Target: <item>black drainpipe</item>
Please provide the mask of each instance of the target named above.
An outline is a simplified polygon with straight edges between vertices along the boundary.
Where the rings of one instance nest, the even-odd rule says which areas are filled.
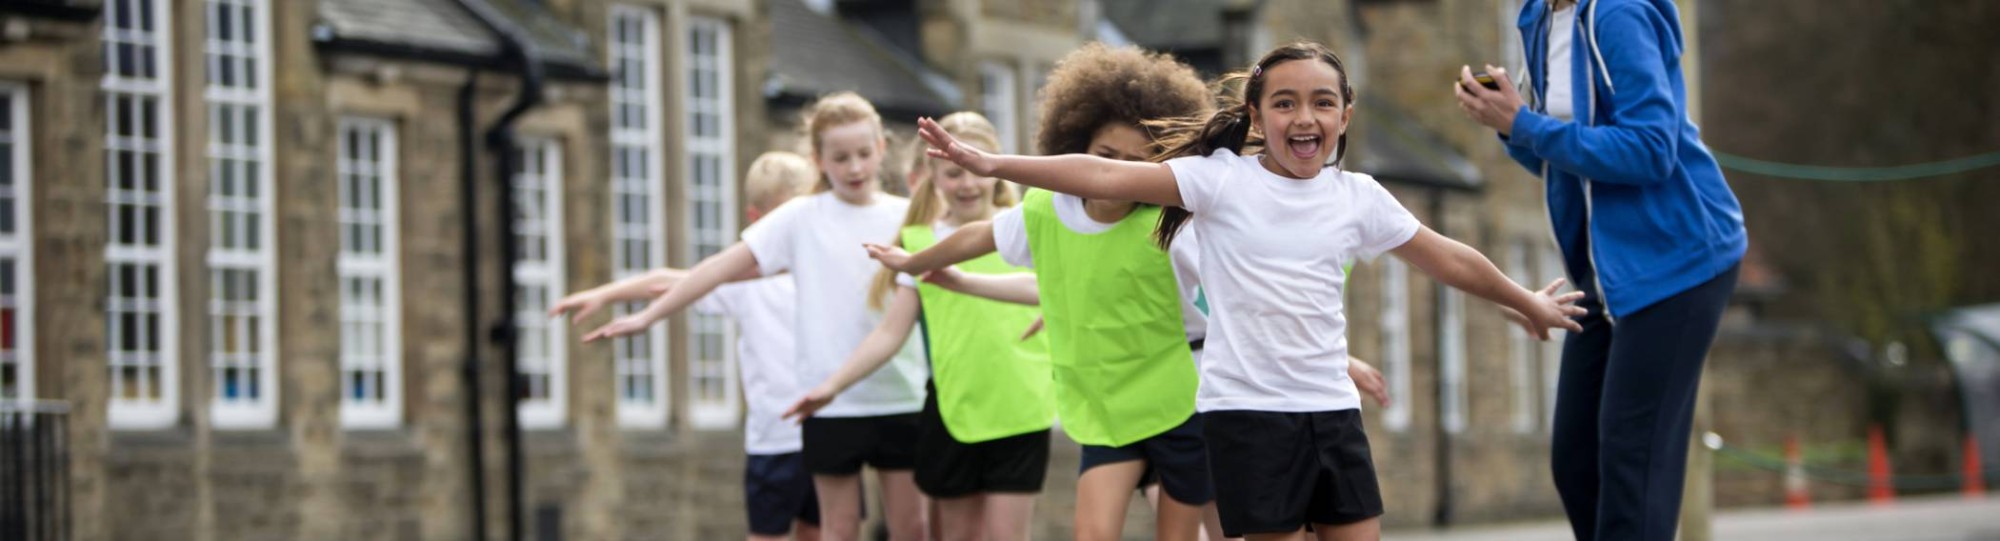
[[[458,119],[461,178],[460,197],[462,244],[462,287],[466,353],[462,365],[462,376],[467,395],[465,402],[471,485],[472,540],[486,541],[486,503],[482,403],[483,395],[480,383],[481,363],[478,353],[482,342],[478,280],[479,245],[476,230],[476,167],[476,145],[473,133],[476,128],[475,99],[479,70],[469,71],[458,96]]]
[[[501,289],[498,316],[491,327],[492,344],[499,349],[506,374],[503,414],[507,455],[509,541],[524,540],[523,515],[523,459],[517,402],[521,388],[516,348],[517,335],[513,319],[516,308],[512,269],[518,258],[517,248],[512,241],[514,230],[510,217],[514,206],[511,180],[520,163],[512,124],[542,99],[544,67],[538,50],[527,33],[483,0],[460,0],[461,4],[480,18],[502,38],[505,57],[518,71],[520,87],[513,103],[485,133],[485,143],[496,160],[495,177],[498,189],[494,216],[497,222],[501,259],[495,271]]]

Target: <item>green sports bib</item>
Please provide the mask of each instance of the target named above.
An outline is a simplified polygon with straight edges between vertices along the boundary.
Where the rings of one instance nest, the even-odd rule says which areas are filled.
[[[1022,206],[1030,250],[1037,267],[1038,284],[1056,382],[1057,410],[1065,431],[1078,443],[1121,447],[1164,432],[1185,422],[1193,413],[1198,377],[1182,319],[1180,297],[1169,255],[1150,238],[1161,209],[1143,205],[1104,233],[1080,234],[1063,225],[1054,210],[1052,192],[1037,189],[1029,191]]]
[[[974,443],[1048,429],[1054,424],[1053,384],[1046,335],[1040,334],[1023,341],[1020,336],[1040,314],[1035,307],[1002,302],[953,292],[932,284],[918,284],[939,411],[947,430],[957,442]],[[1006,264],[996,252],[956,265],[964,273],[1007,274],[1029,271]],[[902,230],[903,247],[913,253],[934,245],[937,240],[931,225],[909,226]]]

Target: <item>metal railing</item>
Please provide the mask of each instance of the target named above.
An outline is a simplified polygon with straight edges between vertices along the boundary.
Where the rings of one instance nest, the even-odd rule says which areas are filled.
[[[60,402],[38,401],[0,401],[0,539],[31,541],[67,540],[70,533],[69,479],[68,472],[67,405]]]

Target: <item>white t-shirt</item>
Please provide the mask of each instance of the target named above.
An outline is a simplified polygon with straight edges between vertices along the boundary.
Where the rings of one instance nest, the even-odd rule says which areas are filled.
[[[1547,45],[1546,86],[1546,111],[1550,116],[1567,121],[1574,119],[1574,94],[1572,86],[1572,47],[1575,25],[1575,3],[1554,12],[1550,17]]]
[[[1200,274],[1211,312],[1197,400],[1198,411],[1233,410],[1304,412],[1358,409],[1361,403],[1355,386],[1346,373],[1348,361],[1342,292],[1345,278],[1342,262],[1373,257],[1404,244],[1418,232],[1421,224],[1370,176],[1327,167],[1311,180],[1290,179],[1267,171],[1254,156],[1239,156],[1225,149],[1208,156],[1180,158],[1166,162],[1175,175],[1184,206],[1194,214],[1186,230],[1200,235]]]
[[[792,275],[785,274],[723,285],[696,303],[693,308],[696,312],[729,317],[738,325],[737,357],[747,410],[744,421],[745,449],[748,454],[769,455],[796,452],[803,447],[799,425],[780,418],[785,409],[803,395],[805,388],[797,381],[795,367],[796,286]]]
[[[867,256],[862,243],[887,243],[895,239],[909,202],[905,199],[878,193],[870,206],[854,206],[839,200],[831,191],[789,201],[744,231],[743,240],[758,260],[760,271],[767,275],[790,271],[796,282],[797,377],[800,385],[810,388],[832,376],[880,321],[882,313],[868,309],[867,294],[879,264]],[[920,410],[928,371],[917,332],[909,343],[885,366],[855,384],[815,415],[827,417],[859,417],[911,413]]]
[[[1201,294],[1201,282],[1198,274],[1199,246],[1196,234],[1190,229],[1184,229],[1175,239],[1169,253],[1181,298],[1183,323],[1189,340],[1204,339],[1207,329],[1206,317],[1195,305]],[[997,251],[1005,262],[1016,266],[1034,268],[1024,216],[1020,208],[1016,207],[1001,211],[991,222]],[[1103,233],[1117,224],[1095,221],[1086,212],[1083,198],[1068,194],[1055,193],[1052,202],[1056,216],[1065,227],[1076,233],[1087,235]]]

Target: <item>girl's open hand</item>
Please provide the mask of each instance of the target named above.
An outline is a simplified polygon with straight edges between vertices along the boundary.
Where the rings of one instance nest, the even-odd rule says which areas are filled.
[[[1348,373],[1351,379],[1355,382],[1356,386],[1364,395],[1374,399],[1379,406],[1388,407],[1391,403],[1391,398],[1385,378],[1374,366],[1350,355]]]
[[[1549,337],[1548,329],[1559,328],[1574,332],[1580,332],[1582,327],[1574,318],[1587,314],[1587,310],[1573,304],[1584,297],[1584,293],[1577,291],[1558,293],[1566,283],[1566,279],[1558,278],[1543,289],[1535,292],[1534,301],[1527,309],[1519,312],[1522,319],[1516,323],[1522,323],[1531,335],[1542,341],[1547,341]]]
[[[582,342],[593,342],[598,340],[628,336],[644,332],[654,321],[644,311],[618,318],[607,324],[587,334],[582,338]]]
[[[977,176],[989,177],[993,175],[994,166],[992,156],[985,152],[960,142],[932,119],[925,117],[918,120],[918,133],[930,147],[926,152],[928,156],[947,160],[956,164]]]
[[[868,243],[862,245],[871,258],[876,260],[891,269],[901,272],[907,272],[911,254],[899,247]]]
[[[594,289],[567,296],[558,301],[548,312],[549,317],[554,318],[559,317],[566,313],[571,314],[571,320],[572,324],[581,322],[584,318],[602,309],[607,303],[603,295]]]
[[[800,423],[805,419],[809,417],[832,402],[837,393],[821,388],[814,388],[796,402],[782,414],[781,419],[790,420]]]

